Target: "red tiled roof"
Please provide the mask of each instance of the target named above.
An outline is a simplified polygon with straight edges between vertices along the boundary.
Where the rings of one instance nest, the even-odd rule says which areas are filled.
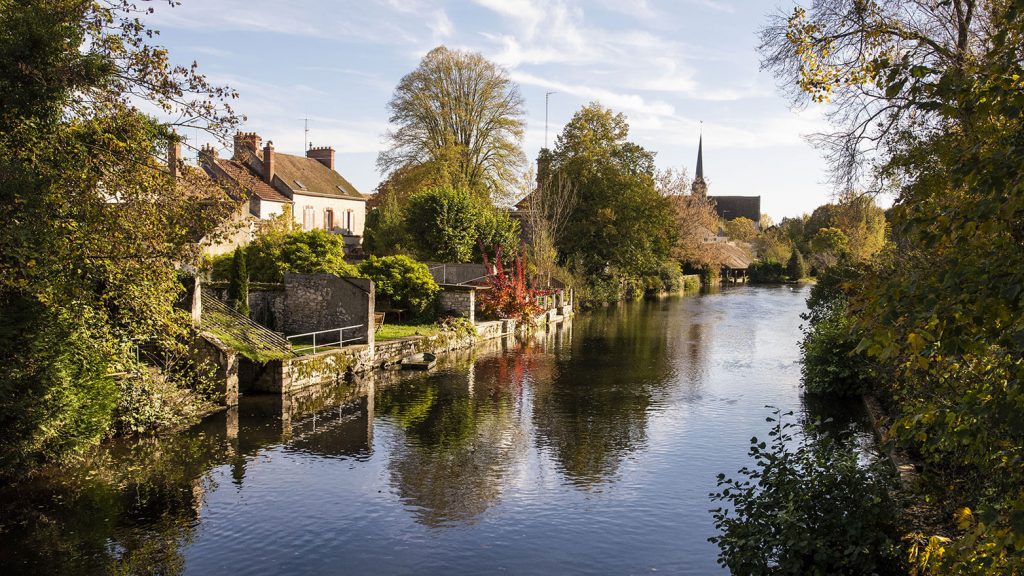
[[[285,203],[290,203],[293,201],[268,184],[258,175],[241,163],[233,160],[217,159],[213,161],[239,186],[250,191],[262,200]]]

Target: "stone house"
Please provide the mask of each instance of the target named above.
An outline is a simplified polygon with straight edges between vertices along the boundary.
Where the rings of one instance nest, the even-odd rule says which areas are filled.
[[[347,252],[355,253],[360,251],[365,222],[367,198],[335,170],[335,151],[330,147],[310,147],[302,157],[275,151],[271,140],[262,145],[262,138],[254,132],[240,132],[235,135],[233,155],[230,159],[219,158],[215,149],[205,146],[200,153],[200,164],[210,176],[241,191],[248,199],[248,214],[258,220],[268,220],[290,210],[295,223],[303,230],[322,229],[334,234],[343,235]]]

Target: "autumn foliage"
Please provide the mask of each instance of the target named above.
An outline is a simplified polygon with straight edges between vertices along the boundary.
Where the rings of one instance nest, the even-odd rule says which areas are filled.
[[[483,290],[478,293],[478,300],[481,313],[486,317],[497,318],[511,318],[523,320],[530,320],[542,312],[542,308],[537,303],[537,298],[554,294],[554,290],[531,288],[525,278],[523,262],[520,254],[515,257],[511,270],[506,270],[502,258],[502,249],[500,245],[496,250],[493,261],[495,273],[487,279],[490,290]],[[490,268],[492,264],[485,251],[481,248],[485,265]]]

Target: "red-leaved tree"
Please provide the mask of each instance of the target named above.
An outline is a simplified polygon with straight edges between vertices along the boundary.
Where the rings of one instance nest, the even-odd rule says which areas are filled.
[[[489,290],[480,291],[478,297],[480,309],[485,316],[495,318],[511,318],[529,321],[542,312],[542,308],[537,304],[537,298],[554,294],[554,290],[531,288],[526,282],[521,254],[515,257],[511,272],[505,269],[502,259],[502,247],[498,246],[496,250],[493,262],[495,273],[488,278]],[[492,265],[486,250],[481,246],[484,263],[489,269]]]

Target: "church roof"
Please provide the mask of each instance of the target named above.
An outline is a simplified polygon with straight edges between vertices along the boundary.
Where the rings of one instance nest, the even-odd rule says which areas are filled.
[[[742,217],[749,219],[755,223],[760,222],[761,210],[761,196],[709,196],[708,198],[712,200],[715,206],[715,210],[719,217],[725,220],[731,220]]]

